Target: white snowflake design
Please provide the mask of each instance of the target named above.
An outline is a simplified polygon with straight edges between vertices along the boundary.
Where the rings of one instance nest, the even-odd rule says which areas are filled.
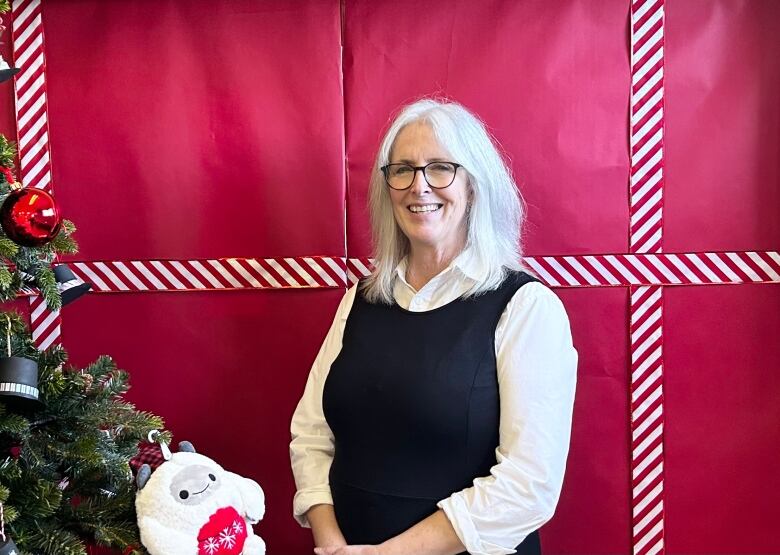
[[[206,550],[209,555],[213,555],[215,553],[219,550],[219,543],[215,537],[211,537],[204,541],[202,547]]]
[[[233,522],[232,528],[235,534],[241,534],[244,530],[244,526],[242,522],[238,520],[237,520]]]
[[[236,542],[235,533],[231,533],[230,527],[227,527],[220,533],[219,538],[219,543],[227,548],[233,548]]]

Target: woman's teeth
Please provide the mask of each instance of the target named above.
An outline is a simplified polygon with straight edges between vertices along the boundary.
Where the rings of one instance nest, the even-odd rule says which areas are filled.
[[[438,210],[443,205],[435,204],[428,204],[430,205],[416,206],[409,206],[409,210],[415,213],[426,212],[432,212]]]

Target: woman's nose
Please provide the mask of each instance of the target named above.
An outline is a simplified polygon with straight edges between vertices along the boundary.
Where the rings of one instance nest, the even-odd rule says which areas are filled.
[[[413,193],[418,195],[430,190],[430,187],[425,178],[423,169],[417,169],[415,173],[411,189]]]

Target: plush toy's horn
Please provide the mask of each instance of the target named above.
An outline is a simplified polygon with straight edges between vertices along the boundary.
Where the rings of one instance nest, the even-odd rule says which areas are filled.
[[[187,441],[183,441],[179,443],[179,452],[187,452],[196,453],[196,451],[194,447],[191,442]]]
[[[143,489],[150,477],[152,472],[151,468],[149,464],[143,464],[139,469],[137,473],[136,479],[136,483],[139,490]]]

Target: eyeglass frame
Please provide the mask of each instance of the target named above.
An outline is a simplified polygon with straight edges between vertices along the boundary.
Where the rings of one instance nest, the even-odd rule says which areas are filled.
[[[422,172],[425,182],[432,188],[437,190],[447,188],[453,184],[457,175],[457,170],[464,165],[453,162],[441,160],[437,160],[429,163],[423,166],[413,166],[413,165],[401,162],[397,163],[391,163],[381,167],[380,168],[384,177],[386,185],[394,190],[401,191],[409,189],[414,183],[418,171]],[[435,164],[441,164],[444,163],[449,164],[455,167],[452,181],[447,185],[443,187],[438,187],[431,184],[428,180],[425,170],[428,166]],[[407,187],[399,189],[392,187],[389,182],[388,173],[388,168],[391,166],[406,166],[413,169],[413,175],[410,183]]]

